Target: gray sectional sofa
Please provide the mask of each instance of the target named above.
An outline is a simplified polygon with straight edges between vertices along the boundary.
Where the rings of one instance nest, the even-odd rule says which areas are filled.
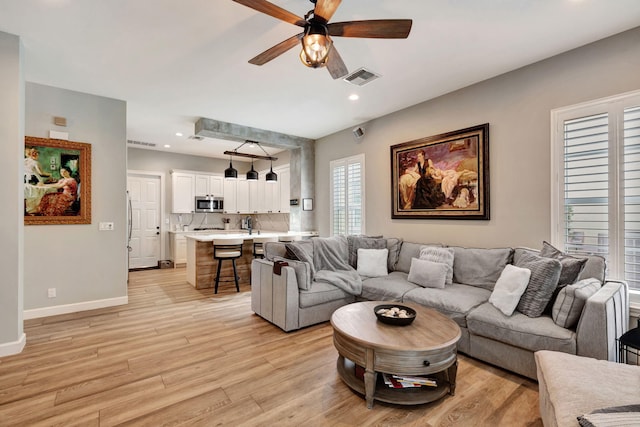
[[[302,261],[289,259],[293,256],[284,243],[266,243],[265,258],[252,261],[252,308],[255,313],[286,331],[290,331],[329,320],[333,311],[343,305],[362,300],[378,300],[416,303],[436,309],[453,319],[461,328],[462,336],[458,344],[458,351],[533,379],[537,378],[534,352],[541,350],[550,350],[607,360],[616,360],[616,339],[628,328],[628,290],[625,282],[605,281],[605,261],[600,257],[590,256],[582,263],[576,280],[595,278],[596,292],[585,298],[584,308],[573,316],[580,316],[577,325],[567,328],[558,325],[548,310],[534,318],[516,310],[509,316],[505,315],[489,301],[496,283],[507,264],[521,265],[521,260],[539,252],[526,248],[498,248],[490,249],[453,247],[453,281],[442,288],[424,287],[408,281],[413,258],[420,258],[421,250],[426,246],[443,246],[408,242],[393,238],[383,239],[388,253],[387,265],[388,275],[377,277],[362,277],[362,290],[357,296],[329,283],[313,281],[313,267]],[[288,262],[277,275],[274,271],[274,264],[278,261]]]

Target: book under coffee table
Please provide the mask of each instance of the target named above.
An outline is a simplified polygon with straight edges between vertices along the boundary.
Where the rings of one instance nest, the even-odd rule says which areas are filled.
[[[417,313],[416,319],[408,326],[393,326],[378,321],[374,312],[375,306],[390,303],[381,301],[369,301],[350,304],[337,309],[330,318],[334,333],[334,344],[339,354],[337,365],[338,372],[343,381],[355,391],[365,396],[367,407],[372,408],[374,399],[385,402],[399,404],[418,404],[427,403],[439,399],[448,393],[453,395],[455,390],[457,367],[457,358],[456,345],[461,336],[460,328],[454,321],[435,310],[415,304],[397,303],[413,308]],[[379,373],[394,374],[400,376],[427,376],[435,380],[436,385],[411,388],[390,388],[381,381]],[[364,368],[363,378],[356,374],[356,366]]]

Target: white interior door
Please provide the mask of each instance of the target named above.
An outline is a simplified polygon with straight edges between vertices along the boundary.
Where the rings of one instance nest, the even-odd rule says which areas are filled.
[[[131,206],[130,214],[131,222],[131,230],[129,260],[129,268],[137,268],[156,267],[160,258],[160,246],[161,238],[160,234],[161,190],[161,180],[159,176],[128,174],[127,185]]]

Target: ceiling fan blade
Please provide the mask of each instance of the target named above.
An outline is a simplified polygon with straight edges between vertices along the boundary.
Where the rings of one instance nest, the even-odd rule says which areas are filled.
[[[305,20],[288,11],[265,0],[232,0],[238,3],[273,17],[292,24],[303,27],[306,23]]]
[[[407,38],[411,29],[412,23],[412,19],[386,19],[382,20],[374,20],[352,21],[332,23],[327,25],[330,36],[366,38]]]
[[[318,18],[322,18],[325,23],[329,21],[334,14],[341,2],[341,0],[317,0],[314,10],[314,16]]]
[[[249,59],[249,63],[256,65],[262,65],[274,59],[297,45],[300,45],[300,40],[304,33],[300,33],[291,37],[263,52],[258,55],[250,60]]]
[[[343,77],[348,74],[348,70],[345,64],[334,45],[329,52],[326,66],[333,79],[338,79]]]

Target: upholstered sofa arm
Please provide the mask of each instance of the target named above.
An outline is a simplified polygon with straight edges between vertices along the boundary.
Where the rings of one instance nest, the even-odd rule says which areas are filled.
[[[282,267],[280,276],[273,272],[273,262],[261,259],[252,260],[251,282],[252,289],[251,296],[252,311],[286,331],[299,329],[299,289],[295,270],[291,267]]]
[[[629,313],[628,288],[626,282],[618,281],[606,281],[602,288],[587,300],[577,327],[576,334],[577,355],[604,360],[616,360],[618,349],[616,339],[628,330]]]

